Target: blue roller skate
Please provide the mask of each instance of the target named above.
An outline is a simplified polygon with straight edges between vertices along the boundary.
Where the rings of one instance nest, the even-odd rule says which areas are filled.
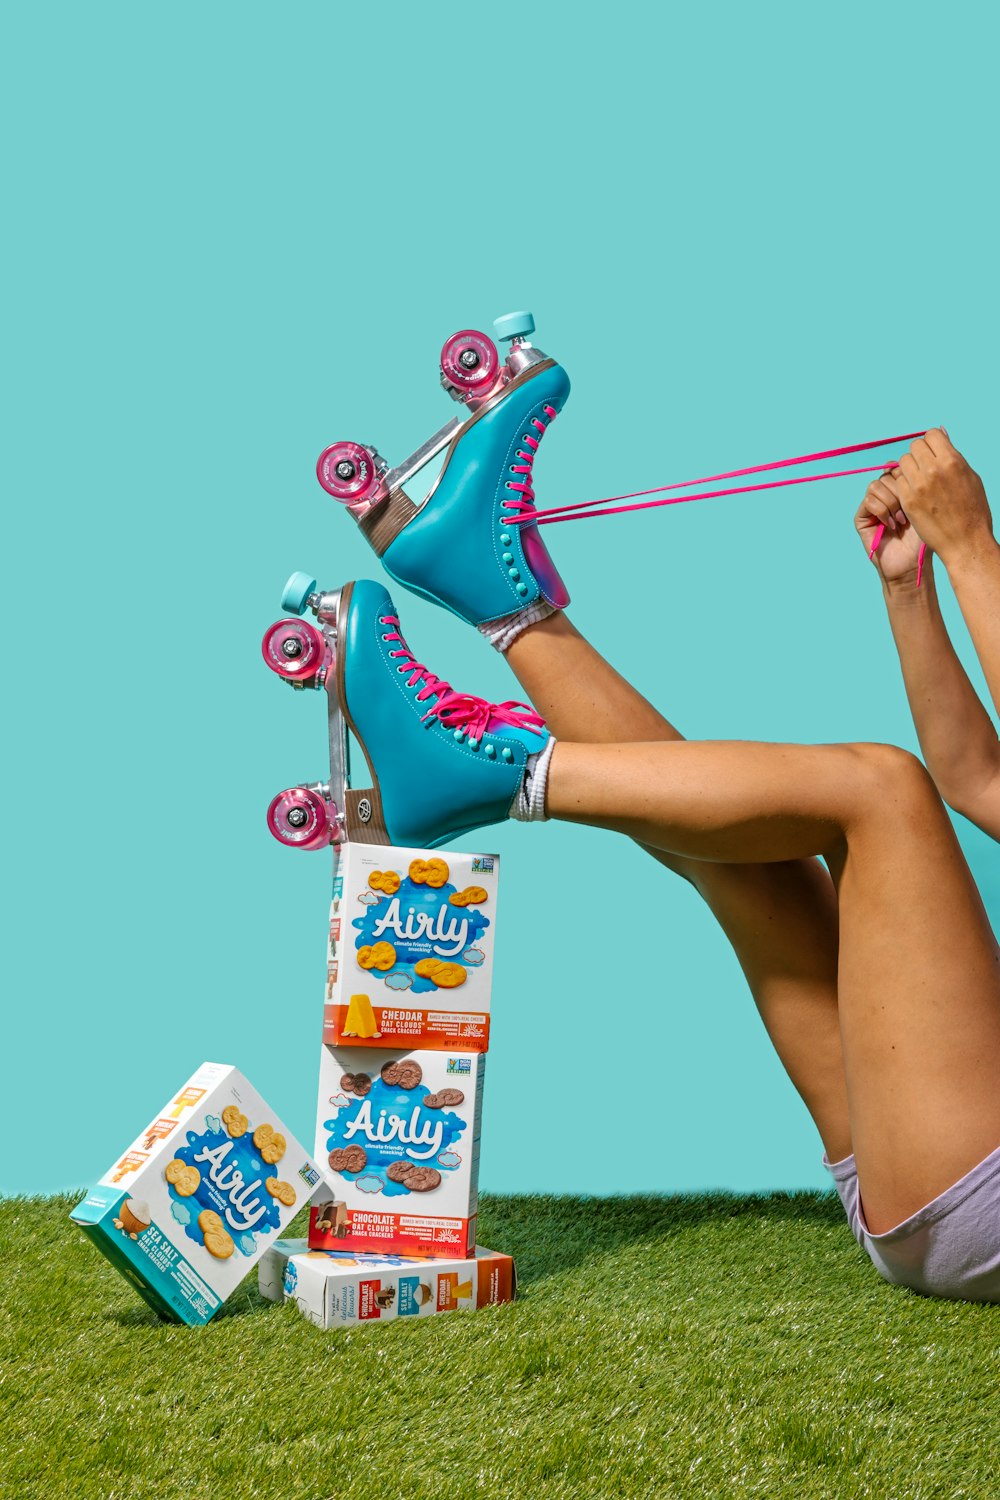
[[[542,750],[550,738],[543,721],[528,705],[512,702],[496,704],[456,691],[417,661],[404,640],[395,606],[383,585],[359,580],[335,592],[322,592],[308,575],[295,574],[287,586],[281,603],[298,617],[310,609],[319,624],[288,617],[270,628],[263,640],[264,659],[281,677],[299,687],[325,687],[328,695],[331,781],[301,785],[278,794],[268,809],[268,826],[280,843],[317,850],[344,840],[432,848],[486,825],[506,820],[521,789],[528,757]],[[346,729],[362,747],[372,784],[361,790],[351,786]]]
[[[462,330],[447,341],[441,355],[442,383],[473,414],[452,420],[399,466],[390,470],[374,448],[350,442],[335,442],[320,456],[316,472],[326,491],[347,505],[391,577],[413,592],[444,607],[481,628],[543,603],[559,610],[570,600],[532,517],[535,513],[532,468],[541,439],[568,397],[570,386],[565,370],[526,341],[535,324],[530,313],[512,313],[494,323],[499,338],[512,344],[504,362],[491,339],[475,330]],[[421,505],[415,505],[401,486],[442,449],[446,451],[441,471]]]

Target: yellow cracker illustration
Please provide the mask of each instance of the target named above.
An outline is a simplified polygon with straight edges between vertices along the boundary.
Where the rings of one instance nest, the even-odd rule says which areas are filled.
[[[450,873],[448,864],[443,860],[438,858],[433,858],[427,861],[417,859],[411,862],[409,868],[409,878],[416,884],[426,884],[436,889],[443,887],[448,881]]]
[[[396,951],[392,944],[381,940],[373,945],[366,945],[359,949],[357,955],[358,966],[366,970],[376,969],[382,972],[388,972],[394,965],[396,961]]]
[[[435,986],[445,988],[455,988],[465,983],[468,973],[462,965],[443,961],[433,958],[418,960],[414,967],[414,971],[418,976],[430,979]]]
[[[205,1247],[212,1256],[219,1259],[228,1259],[234,1252],[234,1242],[231,1236],[224,1230],[212,1229],[205,1233],[204,1240]]]
[[[197,1190],[201,1181],[201,1175],[197,1168],[182,1161],[178,1158],[173,1158],[167,1165],[165,1169],[165,1179],[172,1184],[179,1195],[186,1197],[193,1195]]]
[[[398,892],[401,882],[399,874],[394,871],[373,871],[368,877],[368,885],[374,891],[381,891],[390,896]]]
[[[453,893],[449,898],[450,904],[459,907],[466,907],[470,905],[482,905],[488,898],[488,893],[484,888],[477,886],[470,886],[459,892]]]
[[[467,971],[461,964],[448,962],[440,964],[438,968],[431,977],[433,983],[439,987],[448,988],[456,988],[465,983],[467,976]]]
[[[274,1130],[273,1126],[269,1124],[264,1124],[256,1128],[253,1136],[253,1140],[263,1160],[269,1165],[274,1165],[282,1159],[286,1150],[286,1142],[284,1136]]]
[[[296,1201],[296,1191],[290,1183],[272,1177],[265,1180],[265,1187],[269,1194],[287,1207],[293,1206]]]
[[[221,1117],[231,1138],[238,1138],[245,1134],[248,1127],[248,1120],[246,1115],[242,1113],[236,1105],[230,1104],[223,1109]]]
[[[205,1235],[210,1232],[219,1233],[226,1233],[222,1218],[214,1210],[203,1210],[199,1215],[197,1220],[198,1226]]]

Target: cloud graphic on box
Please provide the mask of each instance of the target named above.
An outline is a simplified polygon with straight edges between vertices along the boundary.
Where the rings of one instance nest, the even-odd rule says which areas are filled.
[[[355,1144],[364,1147],[367,1158],[365,1166],[359,1174],[340,1173],[364,1192],[381,1192],[386,1196],[408,1196],[410,1191],[403,1182],[394,1182],[386,1176],[387,1170],[394,1162],[405,1161],[418,1165],[432,1166],[445,1173],[455,1170],[462,1159],[452,1148],[466,1130],[468,1122],[453,1110],[424,1110],[423,1101],[431,1091],[424,1084],[408,1091],[388,1086],[378,1077],[366,1098],[356,1100],[323,1125],[328,1133],[327,1151]]]
[[[448,898],[457,891],[454,883],[438,888],[415,883],[407,876],[402,881],[397,894],[376,896],[374,891],[367,893],[374,899],[370,904],[359,898],[367,907],[363,915],[351,921],[356,932],[355,949],[387,942],[395,949],[396,959],[391,975],[384,981],[392,989],[408,988],[403,979],[408,978],[415,994],[436,989],[430,978],[417,975],[413,966],[422,959],[456,960],[481,938],[491,923],[475,906],[452,906]],[[369,976],[372,980],[384,978],[377,970],[370,970]],[[474,964],[483,960],[480,956],[469,961]]]
[[[232,1235],[237,1249],[248,1258],[256,1252],[255,1231],[266,1234],[279,1228],[281,1204],[266,1191],[265,1180],[276,1169],[265,1166],[255,1148],[250,1130],[240,1139],[231,1139],[220,1123],[220,1130],[207,1129],[204,1133],[187,1132],[185,1145],[175,1151],[175,1156],[187,1165],[195,1166],[201,1177],[195,1195],[183,1196],[168,1182],[172,1216],[184,1226],[185,1235],[200,1245],[204,1245],[204,1233],[197,1223],[199,1214],[207,1208],[216,1212]]]

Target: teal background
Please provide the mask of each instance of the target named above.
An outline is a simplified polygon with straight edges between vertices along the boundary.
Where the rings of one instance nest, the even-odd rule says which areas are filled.
[[[17,1146],[5,1154],[4,1190],[49,1190],[93,1180],[204,1058],[236,1062],[302,1137],[312,1139],[328,884],[326,858],[285,852],[266,835],[263,812],[275,790],[326,771],[321,702],[291,695],[263,667],[258,644],[292,568],[312,569],[328,585],[375,573],[373,555],[312,475],[317,451],[336,436],[361,437],[397,460],[456,411],[438,388],[436,354],[449,332],[525,305],[536,313],[539,345],[567,365],[575,389],[535,468],[541,504],[608,494],[943,421],[996,489],[996,19],[983,8],[910,5],[619,7],[293,6],[219,3],[210,7],[24,6],[6,21],[2,92],[8,160],[4,335],[6,940],[4,1103]],[[574,828],[506,826],[483,836],[502,856],[500,927],[482,1169],[485,1188],[584,1191],[791,1187],[824,1183],[815,1133],[770,1051],[732,955],[695,895],[621,839]],[[871,738],[915,745],[878,587],[850,524],[861,485],[843,480],[776,500],[744,497],[568,526],[552,535],[580,627],[691,736],[814,740]],[[458,685],[502,699],[514,691],[504,663],[453,618],[404,595],[404,626],[417,654]],[[962,830],[994,916],[1000,908],[997,848]],[[615,1132],[594,1124],[612,1088],[622,1100]],[[950,599],[949,615],[966,661],[972,656]]]

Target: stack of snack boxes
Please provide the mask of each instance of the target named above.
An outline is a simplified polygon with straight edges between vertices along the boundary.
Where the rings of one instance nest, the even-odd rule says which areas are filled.
[[[515,1290],[511,1258],[476,1249],[479,1149],[484,1079],[488,1044],[498,869],[497,856],[349,844],[343,848],[331,904],[315,1151],[334,1192],[317,1196],[310,1217],[308,1245],[275,1246],[260,1273],[262,1291],[274,1285],[278,1264],[284,1264],[285,1290],[322,1326],[359,1317],[399,1316],[510,1299]]]
[[[264,1297],[287,1296],[319,1327],[440,1313],[512,1300],[516,1290],[512,1258],[476,1246],[479,1149],[484,1075],[489,1029],[498,864],[497,857],[354,845],[345,845],[336,867],[330,923],[314,1159],[310,1157],[243,1075],[230,1065],[205,1063],[170,1100],[73,1211],[73,1219],[160,1315],[194,1325],[208,1322],[254,1264]],[[300,1209],[311,1202],[308,1242],[280,1238]]]

